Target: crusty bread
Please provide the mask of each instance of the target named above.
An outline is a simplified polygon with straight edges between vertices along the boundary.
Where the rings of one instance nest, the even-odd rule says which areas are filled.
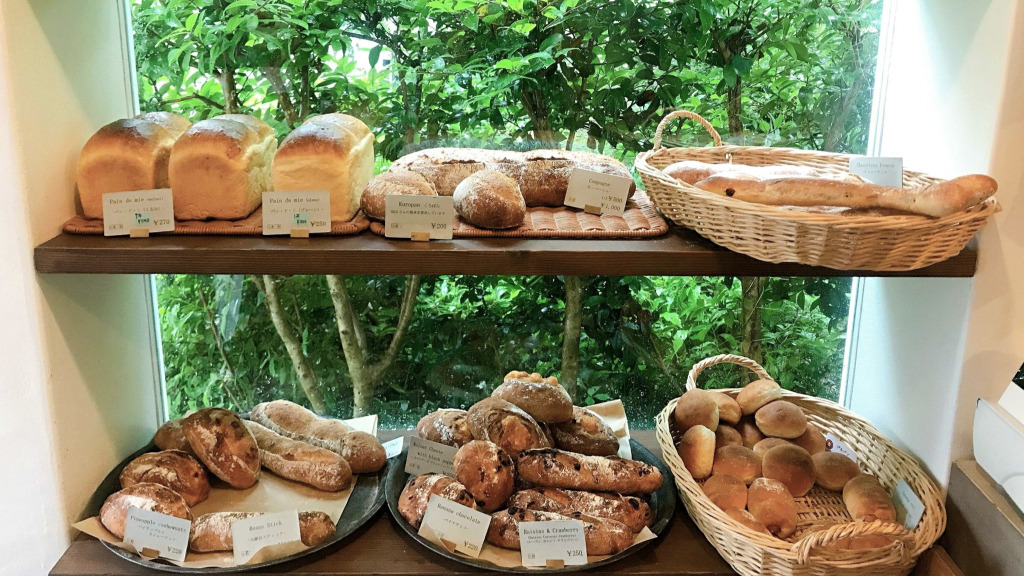
[[[360,431],[352,431],[344,436],[339,454],[349,463],[354,474],[375,473],[385,466],[387,460],[386,451],[380,441],[371,434]]]
[[[596,413],[588,409],[580,407],[572,407],[572,417],[569,421],[551,425],[556,448],[588,455],[609,456],[617,454],[619,447],[619,441],[611,427]]]
[[[551,439],[538,423],[527,413],[511,403],[499,398],[489,397],[474,404],[468,411],[468,421],[470,429],[475,439],[493,442],[510,454],[513,458],[517,458],[523,451],[534,448],[550,448],[553,444]]]
[[[486,169],[474,173],[459,183],[453,194],[454,207],[457,214],[465,221],[479,228],[494,229],[506,229],[519,227],[523,224],[526,212],[526,205],[517,182],[498,171]]]
[[[184,435],[182,427],[185,418],[180,418],[169,420],[159,427],[153,438],[153,443],[161,450],[179,450],[194,456],[195,454]]]
[[[787,538],[795,532],[798,522],[798,508],[792,495],[783,483],[767,478],[759,478],[752,483],[748,491],[747,506],[750,514],[772,534],[780,538]]]
[[[199,516],[193,523],[189,540],[189,548],[194,551],[203,553],[233,550],[233,537],[231,525],[234,521],[261,516],[263,512],[216,512]],[[312,547],[322,542],[335,533],[337,527],[326,513],[318,511],[302,511],[298,513],[299,518],[300,538],[304,545]]]
[[[702,485],[702,490],[715,505],[724,510],[732,508],[746,509],[748,484],[742,479],[730,474],[715,473]]]
[[[370,218],[380,221],[386,220],[386,197],[393,194],[402,195],[438,196],[437,192],[433,184],[421,174],[407,169],[393,167],[387,171],[373,178],[362,192],[360,203],[364,213]]]
[[[756,411],[755,418],[758,427],[765,436],[792,439],[798,438],[807,431],[807,418],[801,409],[793,403],[783,400],[776,400],[765,405]]]
[[[731,445],[717,448],[712,471],[714,475],[725,474],[740,478],[747,486],[762,474],[762,458],[751,449],[740,445]]]
[[[811,167],[780,165],[756,166],[728,163],[708,163],[691,160],[677,161],[661,170],[667,175],[678,180],[692,185],[713,175],[727,173],[731,175],[744,175],[762,178],[770,178],[788,176],[816,176],[820,174]]]
[[[521,508],[570,515],[574,513],[611,519],[622,523],[635,533],[650,525],[653,520],[653,514],[649,504],[640,497],[616,494],[538,487],[515,492],[507,503],[509,507]]]
[[[699,388],[695,388],[685,392],[677,401],[674,411],[674,422],[678,431],[684,432],[694,426],[701,425],[712,431],[716,431],[719,421],[719,410],[718,405],[712,393]]]
[[[149,482],[132,485],[112,494],[104,501],[99,514],[99,518],[104,527],[119,539],[123,539],[126,522],[129,508],[134,507],[192,521],[192,512],[182,496],[168,487]]]
[[[465,486],[454,479],[443,475],[431,475],[427,474],[414,477],[405,487],[399,497],[398,509],[400,514],[409,524],[418,529],[423,519],[431,496],[436,495],[468,507],[474,508],[474,499]]]
[[[276,400],[255,405],[250,412],[250,419],[281,435],[327,449],[340,454],[349,428],[344,422],[336,419],[322,417],[300,405],[284,400]]]
[[[837,452],[829,452],[825,451],[812,455],[815,468],[816,480],[816,485],[831,491],[842,491],[847,483],[861,473],[858,464],[845,455]]]
[[[446,409],[442,408],[422,417],[417,424],[416,430],[419,437],[435,442],[452,446],[459,447],[473,440],[473,436],[468,424],[468,412],[460,409]]]
[[[872,522],[876,520],[891,522],[896,522],[896,512],[888,491],[882,486],[877,477],[867,474],[861,474],[848,481],[843,488],[843,501],[854,520],[861,522]]]
[[[589,456],[556,449],[535,449],[524,452],[517,460],[517,470],[522,478],[536,486],[592,491],[605,491],[623,494],[649,494],[658,490],[663,482],[662,474],[657,467],[640,461],[623,459],[618,457]]]
[[[750,415],[755,413],[763,406],[771,402],[782,398],[782,389],[776,382],[769,380],[762,379],[750,383],[740,390],[736,399],[744,415]]]
[[[554,423],[567,422],[573,418],[574,414],[572,401],[568,393],[558,382],[557,377],[551,376],[544,378],[538,373],[529,373],[522,371],[512,371],[505,376],[502,384],[493,391],[491,396],[507,401],[519,407],[540,423]]]
[[[567,521],[575,519],[583,523],[585,542],[588,555],[600,555],[615,554],[631,546],[634,539],[633,532],[626,526],[614,520],[575,513],[565,515],[557,513],[511,507],[506,510],[494,513],[488,529],[487,542],[503,548],[520,549],[519,522]]]
[[[677,451],[685,466],[694,479],[700,480],[709,477],[712,473],[716,448],[716,437],[714,432],[702,425],[696,425],[687,430],[677,446]]]
[[[307,484],[321,490],[334,492],[348,488],[352,481],[352,470],[347,461],[339,455],[326,449],[280,435],[254,421],[245,421],[246,426],[253,435],[259,447],[262,466],[284,478]]]
[[[205,408],[192,414],[185,419],[183,430],[185,435],[197,456],[213,474],[237,489],[248,489],[258,481],[260,470],[260,452],[254,437],[239,417],[232,412],[221,408]]]
[[[710,392],[712,398],[718,406],[719,422],[732,426],[736,425],[739,421],[742,415],[742,411],[737,401],[732,397],[722,392],[714,391]]]
[[[194,506],[208,498],[210,486],[206,469],[194,458],[184,451],[174,450],[166,450],[159,452],[152,452],[141,455],[123,468],[119,477],[121,487],[125,488],[140,483],[155,483],[168,487],[182,496],[189,507]]]
[[[794,497],[803,497],[813,486],[816,478],[814,461],[808,452],[799,446],[789,444],[774,447],[765,452],[762,462],[762,470],[764,477],[776,480],[784,484]]]
[[[472,495],[479,509],[486,512],[492,512],[502,507],[515,490],[515,464],[509,454],[492,442],[475,440],[461,447],[456,454],[453,461],[456,477]]]

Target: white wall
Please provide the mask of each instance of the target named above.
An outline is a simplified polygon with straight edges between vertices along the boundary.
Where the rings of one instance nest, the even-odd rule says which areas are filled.
[[[73,189],[75,160],[82,144],[100,125],[130,114],[134,105],[126,65],[122,5],[116,0],[5,0],[0,8],[0,213],[0,321],[0,439],[7,463],[0,468],[0,491],[4,504],[0,513],[0,539],[6,547],[0,573],[14,575],[46,574],[71,542],[70,522],[77,520],[96,485],[117,461],[149,440],[157,422],[151,324],[144,276],[36,276],[32,262],[32,248],[59,233],[61,223],[74,213]]]

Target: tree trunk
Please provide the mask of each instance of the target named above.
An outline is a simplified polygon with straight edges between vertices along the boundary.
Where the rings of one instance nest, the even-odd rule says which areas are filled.
[[[765,278],[760,277],[741,277],[742,303],[742,316],[743,322],[742,327],[741,354],[763,365],[762,338],[762,298]]]
[[[550,121],[550,111],[543,94],[535,90],[523,90],[521,96],[521,101],[529,116],[533,127],[533,138],[550,145],[554,144],[556,140],[556,136]]]
[[[582,279],[578,276],[565,276],[565,310],[563,336],[561,383],[574,401],[578,403],[579,396],[577,386],[579,367],[579,349],[581,337],[582,302]]]
[[[237,89],[234,77],[234,68],[228,65],[217,73],[218,80],[221,85],[224,99],[224,105],[223,114],[233,114],[238,112],[238,100]]]
[[[281,68],[278,66],[265,66],[263,70],[264,75],[271,85],[276,95],[287,124],[291,128],[298,124],[299,118],[294,106],[292,99],[281,73]]]
[[[743,129],[741,120],[742,110],[742,79],[737,75],[735,85],[727,89],[727,104],[729,131],[731,136],[743,136]]]

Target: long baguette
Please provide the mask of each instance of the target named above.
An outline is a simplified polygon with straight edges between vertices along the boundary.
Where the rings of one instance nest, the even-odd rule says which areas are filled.
[[[264,467],[282,477],[309,485],[324,491],[341,491],[351,485],[352,471],[348,462],[340,455],[326,449],[280,435],[252,420],[244,423],[256,439],[260,451],[261,463]]]
[[[537,486],[593,491],[605,491],[623,494],[649,494],[659,490],[664,479],[657,467],[638,461],[613,457],[591,456],[555,449],[542,448],[524,451],[517,461],[517,470],[523,479]]]
[[[824,174],[807,166],[777,165],[757,166],[740,164],[722,163],[709,163],[692,160],[683,160],[672,164],[664,168],[662,172],[676,179],[690,184],[694,184],[711,176],[720,174],[753,176],[762,179],[794,176],[815,177]]]

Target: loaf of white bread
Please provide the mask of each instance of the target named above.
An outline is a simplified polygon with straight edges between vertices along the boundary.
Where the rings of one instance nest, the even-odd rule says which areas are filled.
[[[84,217],[98,219],[103,217],[102,198],[103,193],[168,188],[168,162],[174,143],[192,124],[184,117],[168,112],[150,112],[133,118],[118,120],[102,127],[87,141],[81,152],[77,166],[77,186]]]
[[[302,191],[326,189],[330,192],[331,220],[335,222],[344,222],[352,219],[360,207],[360,197],[364,189],[373,177],[374,167],[374,136],[367,126],[357,118],[345,114],[336,113],[311,117],[287,136],[274,157],[272,168],[274,190]]]
[[[198,122],[181,135],[172,150],[169,167],[169,181],[173,194],[175,218],[179,220],[199,220],[214,219],[233,220],[247,217],[262,203],[262,192],[272,189],[271,164],[278,147],[274,129],[258,118],[240,114],[226,114]]]

